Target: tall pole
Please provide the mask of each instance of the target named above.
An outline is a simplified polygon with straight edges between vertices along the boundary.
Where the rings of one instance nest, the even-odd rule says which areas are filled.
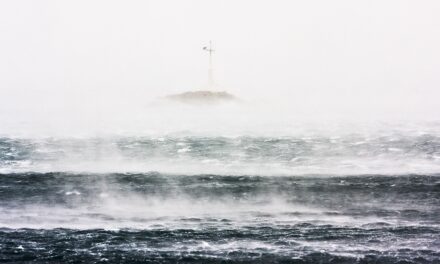
[[[209,62],[208,77],[208,81],[209,89],[212,89],[214,85],[213,74],[213,68],[212,55],[214,51],[213,47],[212,49],[212,44],[210,40],[209,42],[209,47],[203,47],[203,51],[204,50],[209,52]]]

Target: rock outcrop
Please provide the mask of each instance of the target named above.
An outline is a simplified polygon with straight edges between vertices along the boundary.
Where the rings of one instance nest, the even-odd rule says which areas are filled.
[[[165,97],[166,99],[179,102],[191,104],[207,104],[216,103],[229,102],[238,100],[238,98],[231,94],[224,91],[219,92],[209,91],[191,91],[178,94],[169,95]]]

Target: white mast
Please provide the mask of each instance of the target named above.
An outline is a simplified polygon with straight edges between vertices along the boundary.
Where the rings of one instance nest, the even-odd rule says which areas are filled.
[[[208,83],[209,89],[212,89],[214,85],[213,74],[212,57],[212,53],[213,55],[214,49],[212,48],[212,44],[210,40],[209,42],[209,47],[203,47],[203,51],[204,50],[208,52],[209,52],[209,61],[208,78]]]

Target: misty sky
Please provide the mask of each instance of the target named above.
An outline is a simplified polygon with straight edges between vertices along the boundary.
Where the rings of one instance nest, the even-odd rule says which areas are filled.
[[[88,107],[93,110],[94,104],[143,104],[161,95],[205,88],[207,81],[207,55],[201,48],[212,40],[216,51],[214,59],[214,73],[219,89],[229,91],[247,100],[296,106],[307,108],[338,108],[342,111],[373,108],[409,114],[414,113],[435,118],[440,112],[437,101],[440,96],[440,0],[409,1],[404,0],[342,1],[315,0],[311,1],[213,1],[209,0],[181,1],[140,1],[88,0],[65,1],[2,0],[0,6],[0,110],[13,115],[21,109],[30,110],[55,108],[59,111]]]

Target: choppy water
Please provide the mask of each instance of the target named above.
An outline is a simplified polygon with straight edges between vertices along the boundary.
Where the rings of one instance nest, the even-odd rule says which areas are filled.
[[[19,263],[35,262],[72,263],[147,263],[223,263],[230,262],[253,263],[440,263],[440,137],[437,133],[385,133],[332,136],[315,135],[288,137],[205,137],[197,136],[74,138],[0,138],[0,261]]]

